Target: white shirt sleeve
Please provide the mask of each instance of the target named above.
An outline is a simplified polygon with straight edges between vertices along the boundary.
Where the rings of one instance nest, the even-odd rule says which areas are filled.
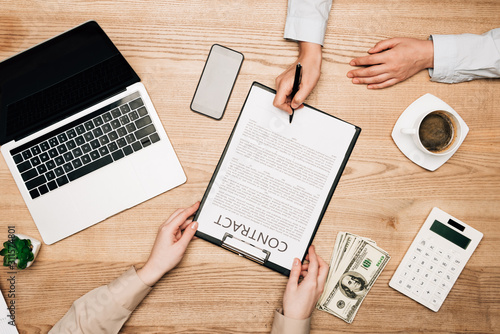
[[[434,68],[428,70],[432,81],[448,83],[455,83],[482,78],[500,78],[500,28],[496,28],[482,35],[467,34],[455,35],[433,35],[430,37],[433,41],[434,51]]]
[[[329,15],[332,4],[332,0],[288,0],[288,5],[286,23],[285,27],[284,38],[293,40],[310,42],[323,45]]]

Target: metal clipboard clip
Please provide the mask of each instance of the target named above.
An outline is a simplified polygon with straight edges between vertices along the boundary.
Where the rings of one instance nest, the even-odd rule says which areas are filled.
[[[271,254],[269,251],[259,248],[245,241],[232,236],[231,234],[225,233],[224,238],[223,236],[221,247],[229,250],[241,256],[258,263],[262,265],[268,260]]]

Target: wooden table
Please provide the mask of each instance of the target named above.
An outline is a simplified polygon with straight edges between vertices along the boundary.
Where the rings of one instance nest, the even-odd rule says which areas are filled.
[[[498,261],[500,236],[500,80],[486,80],[450,85],[430,82],[425,71],[389,89],[373,91],[352,84],[346,77],[349,59],[362,55],[378,41],[389,37],[404,36],[426,39],[430,34],[482,33],[499,26],[500,2],[479,0],[464,1],[334,0],[325,41],[322,77],[307,103],[363,128],[361,134],[314,241],[320,255],[328,261],[338,232],[347,231],[371,238],[391,254],[392,259],[365,300],[352,325],[324,312],[315,311],[312,320],[312,333],[352,332],[498,332],[500,325],[500,265]],[[97,20],[139,75],[147,88],[188,177],[186,184],[126,211],[51,246],[44,245],[33,267],[16,273],[16,319],[21,333],[45,333],[61,318],[75,300],[90,290],[111,281],[132,265],[143,263],[147,258],[159,225],[175,210],[201,199],[252,82],[256,80],[273,87],[275,78],[297,57],[297,44],[283,39],[287,1],[199,1],[70,1],[56,0],[34,1],[4,0],[0,8],[0,59],[6,58],[90,19]],[[123,333],[267,333],[270,329],[274,309],[280,306],[287,278],[202,240],[194,240],[180,265],[162,279],[137,309],[123,328]],[[423,222],[433,206],[439,207],[484,233],[484,237],[438,313],[434,313],[389,287],[388,282]],[[410,103],[425,93],[434,94],[452,106],[468,124],[470,131],[463,145],[449,161],[435,172],[429,172],[409,161],[397,148],[390,135],[397,118]],[[243,52],[245,60],[223,119],[216,121],[189,111],[189,106],[210,46],[219,43]],[[40,237],[3,158],[0,162],[0,234],[6,241],[8,225],[14,225],[17,232]],[[6,267],[0,270],[0,286],[5,296],[8,288]]]

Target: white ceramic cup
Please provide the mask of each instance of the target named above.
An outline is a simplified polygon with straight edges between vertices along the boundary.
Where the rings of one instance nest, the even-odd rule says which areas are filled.
[[[427,154],[436,156],[440,156],[445,155],[454,150],[460,144],[458,139],[461,135],[461,128],[460,123],[456,117],[451,113],[449,111],[433,109],[425,113],[418,118],[416,120],[413,126],[408,128],[403,128],[400,130],[402,134],[408,135],[412,137],[415,144],[420,150]],[[419,134],[421,125],[423,120],[431,113],[435,113],[442,114],[446,115],[452,124],[452,133],[451,138],[447,146],[443,149],[437,152],[428,150],[422,143],[421,139]]]

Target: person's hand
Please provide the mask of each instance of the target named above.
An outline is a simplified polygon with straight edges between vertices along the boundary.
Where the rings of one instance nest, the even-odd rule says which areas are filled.
[[[188,219],[196,212],[199,206],[199,201],[190,207],[185,209],[178,209],[160,226],[153,248],[145,265],[137,271],[138,275],[145,284],[152,286],[166,273],[175,267],[181,260],[189,243],[193,237],[199,224]]]
[[[297,60],[285,71],[276,78],[276,88],[277,92],[272,105],[291,114],[293,110],[303,107],[303,103],[317,84],[321,74],[322,52],[322,46],[319,44],[301,41],[299,44],[299,55]],[[293,87],[296,66],[300,62],[302,66],[302,78],[301,83],[295,97],[291,101],[291,95]]]
[[[433,67],[434,55],[433,42],[429,40],[422,40],[411,38],[391,38],[378,43],[368,51],[370,55],[353,59],[350,63],[351,66],[369,66],[364,68],[349,71],[346,76],[352,79],[353,84],[367,84],[367,88],[374,89],[385,88],[407,79],[420,71],[424,69]]]
[[[290,274],[288,283],[286,287],[283,299],[283,315],[290,318],[302,320],[310,317],[315,307],[317,302],[323,291],[329,268],[328,264],[319,256],[315,252],[314,246],[310,246],[308,254],[305,259],[310,263],[302,265],[297,257],[294,261]],[[300,276],[305,278],[299,283]]]

